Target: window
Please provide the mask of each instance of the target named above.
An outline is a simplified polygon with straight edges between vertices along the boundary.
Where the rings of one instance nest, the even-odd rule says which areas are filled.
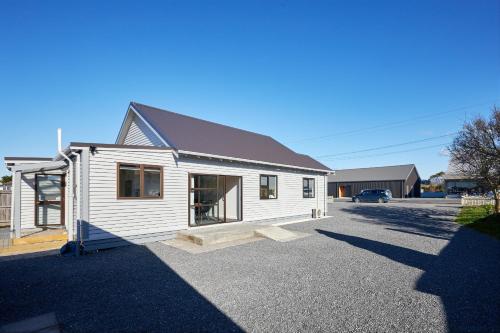
[[[260,178],[260,199],[276,199],[277,197],[277,176],[267,175],[261,175]]]
[[[314,198],[315,196],[315,180],[312,178],[303,178],[303,198]]]
[[[118,184],[117,195],[119,199],[148,198],[162,198],[163,196],[162,192],[163,182],[163,168],[158,166],[134,164],[118,163],[118,178],[117,182]]]

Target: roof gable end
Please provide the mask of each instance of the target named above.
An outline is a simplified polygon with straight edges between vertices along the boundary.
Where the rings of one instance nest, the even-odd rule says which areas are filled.
[[[146,122],[143,118],[131,105],[128,110],[117,138],[115,142],[116,144],[125,145],[139,145],[146,146],[167,147],[171,146],[157,133],[151,125]]]

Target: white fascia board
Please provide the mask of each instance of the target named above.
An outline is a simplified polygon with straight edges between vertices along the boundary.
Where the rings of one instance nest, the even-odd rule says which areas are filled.
[[[172,148],[168,147],[161,147],[151,146],[151,148],[148,148],[149,146],[119,145],[112,147],[114,146],[102,146],[96,145],[97,150],[102,150],[106,151],[115,150],[129,150],[145,152],[158,151],[176,151]],[[79,150],[87,148],[89,148],[89,146],[84,146],[74,145],[70,147],[70,150]]]
[[[260,161],[244,159],[218,155],[200,153],[182,150],[178,150],[178,153],[187,155],[204,157],[229,161],[234,161],[253,164],[267,165],[277,167],[302,170],[319,172],[327,174],[333,172],[330,170],[318,169],[301,167],[289,165]]]
[[[131,113],[131,107],[129,106],[126,113],[121,125],[119,133],[116,140],[115,139],[115,144],[119,144],[120,140],[121,141],[124,130],[125,130],[126,124],[128,120]]]
[[[24,173],[42,171],[61,169],[67,166],[65,162],[63,161],[53,161],[51,162],[42,163],[30,164],[26,164],[12,167],[12,172],[19,172]]]

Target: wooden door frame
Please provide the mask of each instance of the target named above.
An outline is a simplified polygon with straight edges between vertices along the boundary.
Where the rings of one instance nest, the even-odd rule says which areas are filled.
[[[34,206],[35,210],[34,219],[35,219],[34,223],[36,227],[53,226],[65,226],[65,174],[51,174],[37,173],[34,180],[35,184],[35,195]],[[38,218],[40,202],[38,199],[38,176],[60,176],[61,178],[60,188],[61,192],[61,201],[44,201],[44,203],[55,204],[59,203],[61,208],[60,213],[60,224],[52,224],[38,225]]]

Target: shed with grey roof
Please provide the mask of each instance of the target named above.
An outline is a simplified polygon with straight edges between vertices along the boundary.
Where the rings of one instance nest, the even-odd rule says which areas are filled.
[[[414,164],[403,165],[363,168],[336,170],[335,173],[328,176],[328,195],[335,197],[350,197],[366,189],[390,189],[394,198],[415,197],[420,197],[420,191],[421,179]]]

